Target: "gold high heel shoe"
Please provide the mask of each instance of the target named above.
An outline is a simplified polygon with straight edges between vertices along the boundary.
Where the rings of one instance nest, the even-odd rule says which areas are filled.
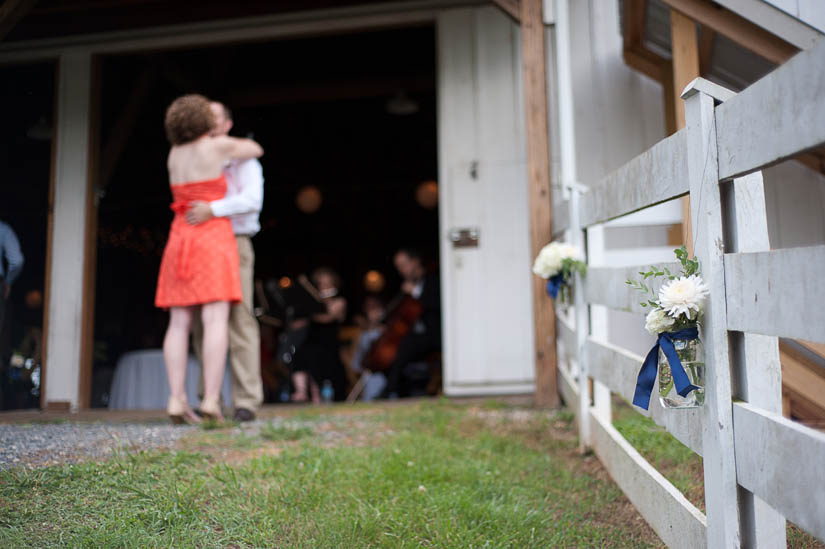
[[[201,415],[205,418],[220,422],[224,422],[224,419],[218,399],[214,399],[204,398],[201,402],[199,409]]]
[[[175,397],[170,396],[167,407],[167,412],[173,424],[178,424],[199,423],[199,420],[189,407],[187,403]]]

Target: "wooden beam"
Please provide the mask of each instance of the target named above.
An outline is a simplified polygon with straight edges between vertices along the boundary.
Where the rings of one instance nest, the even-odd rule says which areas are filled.
[[[673,112],[675,120],[676,131],[685,127],[685,106],[681,98],[682,91],[693,80],[700,75],[699,60],[699,52],[695,22],[678,11],[671,10],[672,78],[672,95],[670,99],[673,105]],[[682,230],[683,242],[687,249],[690,256],[693,256],[692,225],[690,211],[690,196],[681,199],[682,207]]]
[[[672,62],[668,62],[663,68],[663,74],[661,80],[663,91],[665,118],[665,127],[667,136],[672,135],[678,131],[679,127],[677,124],[676,112],[678,104],[674,98],[676,96],[675,92],[673,74],[673,66]]]
[[[798,401],[800,397],[814,405],[808,408],[819,408],[814,414],[807,414],[804,419],[825,420],[825,400],[823,396],[825,392],[825,374],[821,373],[821,368],[789,345],[780,342],[783,393],[787,395],[792,403]],[[793,412],[793,404],[790,411]]]
[[[100,125],[102,85],[102,62],[99,56],[93,56],[92,61],[89,114],[88,159],[87,178],[83,281],[83,306],[80,335],[81,339],[80,368],[78,379],[78,409],[90,409],[93,376],[94,356],[94,332],[97,262],[98,207],[97,190],[99,186],[98,169],[100,158]]]
[[[799,51],[796,47],[731,11],[721,7],[709,0],[661,0],[667,5],[687,17],[723,35],[747,49],[776,64],[782,64]]]
[[[699,42],[699,63],[700,73],[703,77],[707,74],[710,68],[714,42],[715,35],[716,33],[711,28],[704,26],[701,30]]]
[[[662,67],[666,60],[645,48],[643,44],[645,15],[647,7],[647,0],[625,0],[623,4],[623,20],[624,24],[623,35],[623,54],[625,63],[629,66],[653,79],[661,82],[663,77],[662,72]]]
[[[51,280],[52,266],[52,257],[54,242],[54,208],[57,156],[57,150],[56,127],[51,140],[49,187],[48,196],[47,213],[46,255],[45,264],[44,289],[41,352],[40,395],[40,408],[44,410],[47,408],[46,390],[48,362],[48,347],[50,324]],[[60,63],[55,63],[53,87],[52,85],[54,119],[56,124],[59,102],[58,89]]]
[[[647,0],[625,0],[623,4],[623,18],[624,24],[623,41],[624,49],[633,49],[643,45],[644,23],[647,6]]]
[[[795,159],[810,169],[816,171],[825,175],[825,148],[810,150],[809,152],[798,155]]]
[[[37,2],[37,0],[5,0],[0,7],[0,40],[3,40],[14,28],[17,24],[32,8]]]
[[[681,95],[685,87],[693,80],[700,75],[698,42],[695,22],[678,11],[670,10],[672,52],[674,95],[672,99],[677,106],[675,114],[676,118],[677,130],[685,127],[685,114],[684,103],[681,99]]]
[[[669,67],[669,61],[648,50],[641,45],[632,45],[624,48],[623,55],[626,64],[630,67],[661,83],[665,78],[663,75],[663,68]],[[670,72],[668,69],[667,76],[669,78]]]
[[[521,0],[492,0],[492,3],[500,9],[517,23],[521,22]]]
[[[546,58],[544,28],[542,17],[542,0],[522,0],[520,14],[522,29],[522,52],[526,121],[526,139],[530,213],[530,240],[532,257],[536,256],[542,247],[551,239],[552,228],[549,145],[547,91],[546,86]],[[545,294],[544,281],[538,277],[533,277],[533,308],[535,337],[536,403],[541,406],[558,406],[556,337],[554,307]]]
[[[821,343],[812,342],[804,340],[797,340],[796,342],[806,349],[811,352],[819,355],[825,359],[825,344]],[[825,395],[822,396],[825,398]],[[825,373],[822,374],[825,375]]]

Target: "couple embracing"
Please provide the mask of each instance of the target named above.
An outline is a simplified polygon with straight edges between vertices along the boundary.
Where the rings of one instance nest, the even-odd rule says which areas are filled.
[[[167,163],[175,213],[161,264],[155,301],[156,306],[170,310],[170,318],[163,345],[170,395],[167,412],[174,423],[195,423],[201,420],[187,402],[185,384],[190,332],[194,334],[195,347],[201,359],[203,397],[199,407],[200,416],[223,421],[220,396],[228,348],[230,352],[234,419],[243,421],[252,419],[263,398],[259,353],[259,329],[252,307],[254,252],[249,238],[259,231],[258,217],[263,201],[263,178],[259,158],[264,151],[254,140],[227,136],[232,124],[231,115],[225,106],[199,95],[186,95],[175,100],[166,110],[165,131],[171,145]]]

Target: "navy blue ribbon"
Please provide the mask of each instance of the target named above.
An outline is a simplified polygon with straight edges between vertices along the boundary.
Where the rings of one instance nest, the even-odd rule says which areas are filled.
[[[564,282],[563,274],[560,271],[558,274],[550,278],[547,283],[546,290],[548,294],[552,299],[556,299],[561,287]]]
[[[699,388],[691,384],[673,345],[673,340],[694,340],[698,338],[698,330],[695,326],[675,332],[664,332],[659,334],[656,343],[646,357],[638,376],[634,397],[633,404],[647,410],[649,406],[650,397],[657,376],[658,352],[661,347],[669,363],[677,392],[680,396],[685,397],[692,391]]]

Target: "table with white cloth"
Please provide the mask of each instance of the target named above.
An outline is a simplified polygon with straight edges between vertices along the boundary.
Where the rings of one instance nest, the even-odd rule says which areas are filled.
[[[158,349],[145,350],[128,352],[122,355],[118,361],[112,381],[108,409],[128,409],[132,410],[147,409],[153,410],[166,408],[170,392],[162,350]],[[200,364],[195,357],[190,355],[188,359],[186,379],[186,391],[189,403],[195,408],[199,402],[198,395],[198,386],[200,371]],[[229,405],[231,401],[229,370],[227,366],[222,387],[223,404]]]

